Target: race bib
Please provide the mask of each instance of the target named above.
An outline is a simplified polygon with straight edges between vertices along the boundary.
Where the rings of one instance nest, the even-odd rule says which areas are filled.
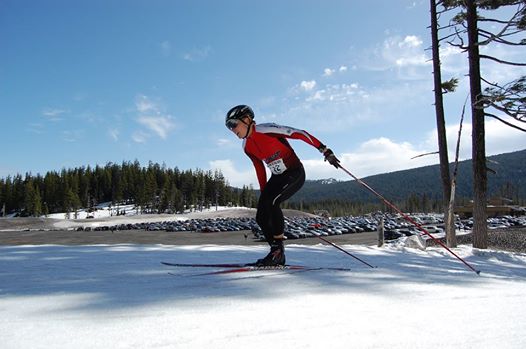
[[[272,173],[278,175],[278,174],[282,174],[287,168],[283,161],[283,159],[277,159],[267,164],[268,167]]]

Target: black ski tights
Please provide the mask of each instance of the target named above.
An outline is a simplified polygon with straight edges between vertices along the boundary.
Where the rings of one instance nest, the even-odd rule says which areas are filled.
[[[285,201],[298,191],[303,186],[305,179],[305,174],[304,169],[301,165],[299,168],[286,170],[285,172],[279,175],[272,175],[261,193],[258,203],[256,220],[263,232],[268,243],[271,244],[274,240],[274,236],[278,236],[284,233],[284,217],[280,206],[281,202]]]

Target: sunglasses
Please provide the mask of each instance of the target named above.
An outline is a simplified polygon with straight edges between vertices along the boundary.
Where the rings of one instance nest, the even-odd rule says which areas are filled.
[[[230,119],[226,121],[226,127],[230,130],[232,131],[235,127],[236,128],[240,121],[236,119]]]

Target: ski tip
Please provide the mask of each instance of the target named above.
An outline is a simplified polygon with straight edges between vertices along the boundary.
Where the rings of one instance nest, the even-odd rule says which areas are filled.
[[[476,274],[480,276],[481,271],[479,270],[474,271],[476,272]]]

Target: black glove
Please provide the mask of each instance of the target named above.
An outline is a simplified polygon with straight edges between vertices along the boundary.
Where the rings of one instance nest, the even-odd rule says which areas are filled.
[[[325,161],[327,161],[336,168],[338,168],[340,167],[339,162],[340,164],[340,160],[336,158],[336,157],[331,149],[327,149],[324,153]]]
[[[325,158],[325,161],[327,161],[332,165],[337,168],[339,168],[340,167],[339,162],[340,164],[340,160],[336,158],[336,157],[331,149],[324,147],[324,149],[320,149],[322,152]]]

